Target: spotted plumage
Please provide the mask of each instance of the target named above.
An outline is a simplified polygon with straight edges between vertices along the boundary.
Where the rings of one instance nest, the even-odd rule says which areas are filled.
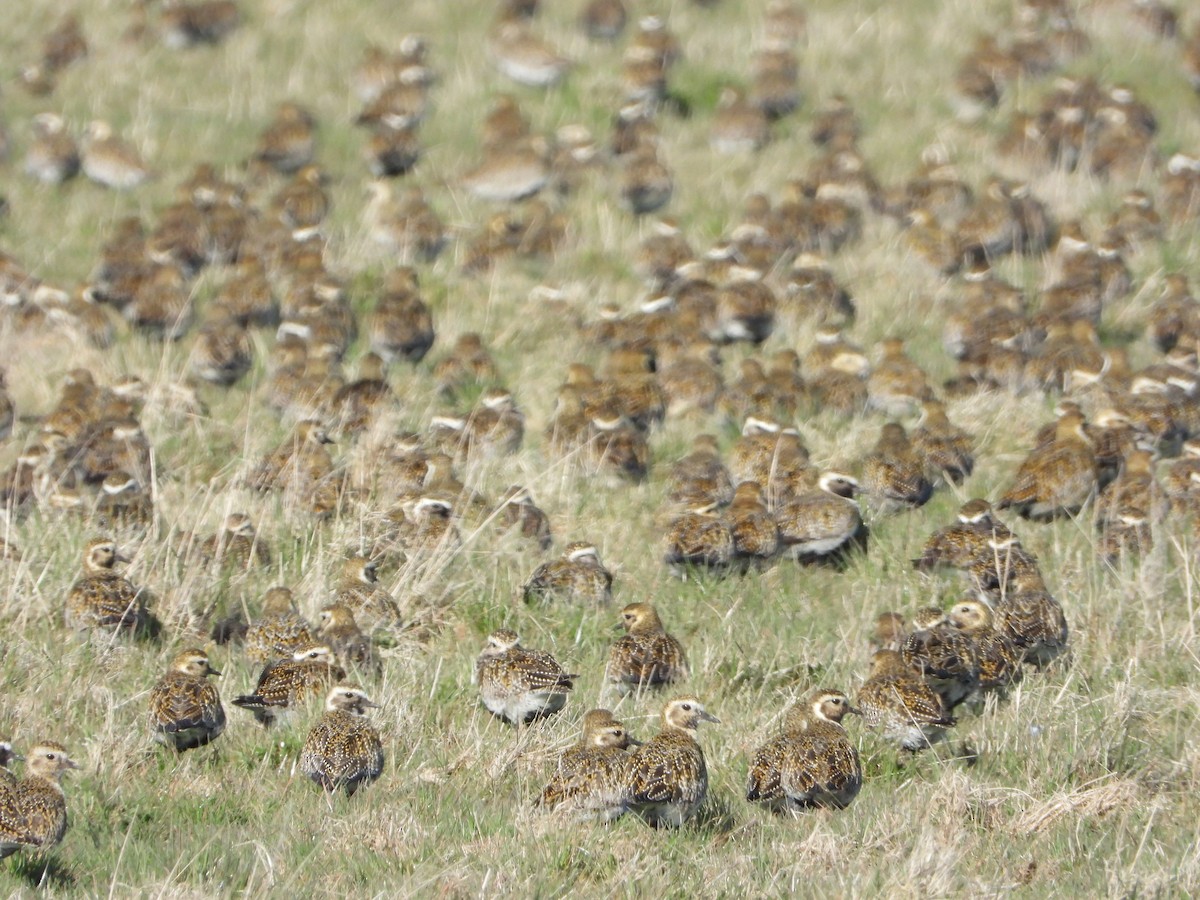
[[[686,575],[688,569],[699,568],[717,572],[727,569],[733,560],[735,548],[733,534],[726,520],[707,505],[687,511],[673,519],[669,524],[662,538],[663,560],[675,574]]]
[[[743,482],[737,486],[731,505],[725,512],[733,538],[735,559],[744,563],[762,565],[775,557],[780,545],[778,528],[774,518],[768,509],[761,486],[756,482]]]
[[[594,545],[587,542],[572,542],[566,546],[558,559],[539,565],[524,586],[523,593],[526,599],[559,599],[588,604],[604,604],[610,602],[613,576],[604,566]]]
[[[1068,649],[1069,629],[1061,604],[1045,589],[1033,588],[1009,592],[995,601],[993,609],[995,628],[1009,638],[1022,654],[1022,659],[1040,668],[1062,655]]]
[[[144,630],[150,621],[146,606],[144,592],[114,570],[115,563],[127,560],[118,553],[117,545],[111,539],[101,538],[90,541],[85,549],[83,562],[84,576],[73,584],[66,599],[65,620],[68,628],[84,631],[114,631],[137,632]]]
[[[862,785],[862,770],[857,751],[841,723],[846,713],[858,713],[847,696],[839,691],[818,688],[789,710],[785,718],[783,733],[758,749],[753,756],[746,789],[746,800],[763,803],[776,812],[797,812],[814,807],[845,808],[857,795]]]
[[[378,582],[377,561],[361,556],[354,556],[344,562],[335,596],[335,602],[349,608],[363,627],[370,630],[399,622],[401,618],[400,610],[390,593]]]
[[[493,714],[513,724],[522,724],[562,710],[577,675],[566,673],[549,653],[522,648],[516,633],[508,629],[499,629],[490,635],[476,662],[474,679],[478,686],[482,703]]]
[[[240,570],[269,567],[271,560],[271,555],[265,541],[258,536],[253,521],[245,513],[231,513],[225,518],[220,531],[202,540],[199,545],[198,552],[202,560]]]
[[[150,724],[155,740],[180,752],[206,745],[219,736],[224,731],[226,716],[217,690],[207,679],[208,675],[220,676],[220,672],[213,668],[206,653],[198,649],[187,649],[174,658],[168,671],[151,690],[148,704]]]
[[[380,663],[370,636],[362,632],[351,609],[343,604],[336,603],[325,606],[319,613],[318,638],[332,649],[337,658],[364,673],[379,675]]]
[[[623,724],[607,709],[592,709],[583,716],[581,739],[562,754],[549,781],[539,796],[537,803],[543,808],[569,813],[578,818],[610,822],[624,814],[629,807],[629,768],[630,756],[626,751],[633,742]]]
[[[1020,679],[1021,653],[1008,636],[996,628],[994,613],[988,605],[976,599],[968,598],[955,604],[947,615],[949,623],[966,635],[974,642],[977,667],[976,674],[976,685],[979,692],[997,691]]]
[[[977,688],[979,665],[975,643],[961,631],[950,624],[942,610],[935,607],[919,611],[914,618],[912,629],[901,646],[900,651],[904,664],[923,678],[941,696],[945,709],[951,711]]]
[[[22,849],[44,850],[55,846],[62,840],[68,825],[65,797],[60,782],[63,772],[79,767],[69,756],[62,745],[52,741],[43,741],[33,747],[27,756],[25,777],[14,783],[10,789],[0,793],[0,860]]]
[[[686,657],[682,644],[673,636],[667,633],[655,608],[649,603],[631,603],[621,611],[621,624],[627,633],[616,641],[611,648],[605,676],[607,681],[623,692],[635,691],[645,688],[666,685],[686,678],[688,671]]]
[[[701,721],[720,723],[695,696],[684,696],[667,701],[662,712],[662,726],[659,733],[634,751],[630,760],[630,808],[653,827],[679,827],[698,811],[707,794],[708,777],[704,754],[694,735]]]
[[[301,750],[299,762],[300,770],[329,793],[344,789],[349,797],[359,788],[380,778],[384,765],[384,751],[378,731],[366,718],[366,709],[378,707],[361,689],[347,685],[337,685],[331,689],[326,698],[325,712],[311,729]]]
[[[903,749],[913,751],[924,749],[941,737],[945,729],[954,725],[955,721],[946,710],[940,696],[906,665],[898,651],[878,650],[873,656],[870,676],[858,691],[856,703],[867,726],[880,730],[885,740],[896,742]]]
[[[549,518],[535,503],[529,490],[520,486],[511,486],[506,494],[499,512],[499,525],[506,530],[515,530],[523,537],[535,541],[540,550],[548,550],[552,543],[552,536]]]
[[[1021,464],[1011,484],[996,505],[997,510],[1012,508],[1025,518],[1043,520],[1076,513],[1095,491],[1097,486],[1097,467],[1091,441],[1084,431],[1084,418],[1079,412],[1068,410],[1057,422],[1054,440],[1048,445],[1034,449]]]
[[[295,611],[292,591],[285,587],[274,587],[267,591],[263,599],[263,605],[259,619],[248,626],[244,639],[245,654],[252,662],[263,664],[282,658],[291,657],[294,652],[314,643],[314,634],[308,623]]]
[[[276,719],[291,713],[308,702],[311,698],[323,695],[329,684],[345,678],[345,671],[338,665],[330,648],[322,643],[297,649],[290,658],[268,663],[262,672],[253,693],[235,698],[232,702],[239,707],[250,710],[263,727],[270,727]]]
[[[926,400],[922,405],[922,414],[911,436],[913,447],[924,460],[927,472],[933,477],[944,477],[956,485],[972,474],[974,467],[974,439],[970,434],[951,423],[946,413],[944,404],[936,400]]]
[[[990,503],[986,499],[976,498],[968,501],[960,507],[955,523],[937,530],[926,540],[920,557],[913,560],[914,569],[929,571],[942,567],[958,569],[965,569],[982,556],[989,555],[992,548],[988,541],[1006,539],[1012,536],[1010,531],[994,514]]]
[[[780,543],[785,553],[802,562],[815,562],[825,560],[838,560],[843,553],[857,542],[865,545],[866,531],[858,505],[853,499],[859,488],[857,479],[835,472],[826,472],[819,477],[816,490],[800,492],[776,507],[775,518],[778,526]]]
[[[874,450],[863,459],[859,481],[863,490],[882,513],[923,506],[932,494],[932,485],[926,476],[924,460],[914,449],[903,426],[895,422],[884,425]]]

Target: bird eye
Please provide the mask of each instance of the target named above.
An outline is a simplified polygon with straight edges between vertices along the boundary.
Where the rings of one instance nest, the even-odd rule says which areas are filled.
[[[690,703],[686,703],[682,705],[682,709],[690,711],[693,707]]]

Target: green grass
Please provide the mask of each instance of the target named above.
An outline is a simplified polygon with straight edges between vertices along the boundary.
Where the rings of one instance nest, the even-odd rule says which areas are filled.
[[[382,680],[373,686],[388,760],[382,780],[351,798],[326,798],[294,770],[306,724],[265,733],[237,707],[215,745],[175,758],[151,743],[145,727],[145,695],[176,649],[205,641],[204,612],[249,608],[272,583],[292,584],[309,614],[327,600],[343,553],[373,538],[380,511],[366,502],[321,525],[276,497],[253,495],[238,482],[288,430],[260,401],[265,359],[234,390],[198,389],[209,413],[188,412],[169,388],[186,380],[190,338],[166,348],[127,334],[107,353],[72,339],[0,328],[0,351],[19,410],[33,418],[51,408],[61,372],[85,364],[104,382],[135,372],[152,387],[142,420],[156,450],[159,537],[178,528],[210,533],[229,510],[249,511],[274,552],[270,572],[229,574],[181,565],[161,541],[134,544],[130,578],[152,589],[169,630],[163,644],[90,645],[61,629],[61,607],[92,525],[47,510],[1,525],[26,552],[21,564],[0,563],[0,734],[24,749],[40,737],[62,740],[83,768],[65,779],[72,827],[57,850],[0,862],[0,894],[223,896],[705,895],[1183,895],[1200,891],[1200,861],[1194,839],[1200,777],[1196,564],[1189,522],[1167,520],[1149,557],[1108,570],[1096,562],[1091,521],[1016,525],[1069,614],[1072,662],[1029,677],[1002,704],[963,719],[939,748],[908,760],[851,722],[868,777],[860,797],[844,812],[779,821],[741,800],[747,760],[792,699],[817,684],[854,691],[866,672],[869,627],[878,611],[950,602],[962,585],[912,572],[908,561],[966,496],[998,494],[1054,400],[990,394],[951,402],[950,417],[977,433],[982,461],[960,495],[943,489],[924,510],[874,523],[870,552],[839,572],[780,565],[741,578],[673,580],[658,559],[656,522],[667,469],[698,429],[720,433],[727,448],[736,429],[714,417],[669,421],[652,439],[654,467],[646,485],[605,490],[550,456],[540,438],[568,360],[602,361],[565,318],[586,323],[602,301],[631,306],[643,293],[628,262],[648,227],[618,209],[611,171],[563,201],[572,230],[556,258],[465,276],[455,246],[420,274],[440,335],[428,361],[389,373],[401,400],[359,444],[339,443],[338,458],[358,474],[396,428],[420,428],[443,407],[431,365],[463,330],[482,331],[528,418],[527,441],[518,457],[465,468],[463,480],[494,498],[510,483],[526,483],[551,518],[557,545],[589,537],[616,574],[615,601],[652,600],[687,648],[694,672],[688,685],[723,721],[700,734],[711,772],[710,799],[695,822],[676,833],[653,833],[630,817],[606,828],[558,822],[530,806],[560,751],[574,740],[581,712],[602,701],[601,676],[617,612],[521,603],[519,587],[544,557],[513,538],[464,521],[465,548],[442,568],[387,568],[383,580],[401,596],[422,594],[442,627],[428,643],[387,647]],[[5,87],[3,112],[15,149],[0,178],[13,212],[0,226],[0,248],[50,282],[70,286],[86,277],[115,220],[136,212],[152,222],[195,163],[209,159],[235,175],[277,102],[301,96],[321,120],[320,160],[333,175],[329,263],[364,313],[390,262],[361,224],[366,176],[347,77],[368,39],[388,44],[411,30],[427,34],[441,79],[422,135],[428,152],[412,176],[461,238],[493,211],[458,190],[455,179],[478,157],[477,120],[492,95],[512,89],[539,129],[580,121],[604,137],[616,102],[620,46],[589,46],[574,29],[575,4],[547,9],[539,25],[580,63],[564,87],[543,94],[499,82],[479,53],[488,17],[468,1],[330,4],[294,0],[242,5],[245,24],[222,46],[177,54],[156,45],[122,45],[126,3],[86,0],[76,4],[93,49],[47,99]],[[906,179],[931,141],[943,142],[976,185],[992,170],[1026,178],[1055,211],[1098,229],[1128,184],[1098,182],[1083,174],[1023,172],[995,155],[994,140],[1014,108],[1035,109],[1051,82],[1024,83],[978,126],[958,124],[949,114],[949,81],[972,35],[1010,22],[1009,3],[923,0],[890,4],[813,0],[802,64],[806,102],[755,158],[713,160],[705,131],[721,84],[747,81],[763,0],[702,8],[678,0],[657,4],[685,45],[672,87],[691,103],[693,116],[663,121],[663,148],[678,181],[669,210],[699,250],[729,231],[750,191],[774,191],[818,157],[806,137],[814,108],[844,92],[864,119],[863,151],[885,185]],[[831,261],[860,308],[852,336],[863,344],[899,332],[936,381],[955,371],[940,345],[940,318],[956,289],[905,256],[895,224],[868,216],[863,241]],[[102,115],[146,152],[162,177],[133,194],[110,194],[81,180],[50,190],[19,174],[29,117],[47,108],[63,112],[74,130]],[[1179,75],[1177,51],[1134,34],[1119,4],[1100,4],[1080,16],[1096,47],[1068,71],[1132,84],[1159,112],[1163,153],[1200,146],[1194,98]],[[519,732],[492,719],[480,706],[469,674],[485,633],[502,625],[518,628],[528,645],[549,649],[581,680],[564,714]],[[1195,269],[1200,248],[1190,229],[1176,229],[1165,244],[1130,258],[1140,291],[1105,314],[1105,339],[1129,338],[1135,365],[1155,358],[1140,329],[1164,272]],[[847,421],[823,411],[798,423],[818,464],[853,461],[876,439],[881,418]],[[10,71],[32,57],[59,10],[19,3],[8,14],[0,49]],[[257,672],[232,648],[213,650],[226,700],[251,687]],[[625,700],[617,710],[639,737],[654,733],[660,698]],[[528,292],[542,282],[565,290],[569,316],[548,316]],[[1034,290],[1043,282],[1041,261],[1007,260],[1001,272]],[[762,350],[810,346],[812,322],[774,334]],[[31,420],[0,451],[6,466],[37,427]],[[205,273],[197,297],[205,304],[225,274]],[[724,353],[728,381],[745,350]]]

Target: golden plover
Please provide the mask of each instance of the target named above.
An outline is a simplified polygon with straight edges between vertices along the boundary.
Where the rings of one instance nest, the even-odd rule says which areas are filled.
[[[1043,520],[1059,515],[1076,513],[1097,488],[1097,468],[1091,440],[1085,433],[1083,416],[1075,411],[1067,411],[1057,422],[1054,441],[1047,446],[1034,449],[1021,464],[1012,483],[996,505],[997,509],[1013,508],[1024,518]]]
[[[583,716],[582,734],[578,742],[563,753],[550,780],[538,798],[538,805],[551,810],[566,811],[582,818],[607,822],[615,820],[627,811],[629,799],[629,754],[625,751],[633,742],[623,724],[607,709],[592,709]]]
[[[335,596],[335,602],[349,608],[363,627],[368,630],[400,622],[400,610],[390,593],[378,582],[377,561],[361,556],[355,556],[344,561]]]
[[[378,707],[361,689],[347,685],[336,685],[328,694],[324,713],[311,729],[301,750],[299,762],[300,770],[329,793],[344,789],[349,797],[362,785],[378,779],[382,772],[384,763],[383,747],[378,731],[366,718],[366,709]]]
[[[727,569],[733,560],[735,547],[733,534],[726,520],[708,504],[687,511],[673,519],[669,524],[662,538],[663,559],[673,573],[685,578],[689,569],[703,568],[717,573]]]
[[[118,553],[117,545],[108,537],[91,540],[85,549],[83,561],[84,576],[73,584],[66,599],[65,618],[67,627],[78,630],[141,631],[149,624],[149,614],[145,603],[144,592],[114,570],[115,563],[127,560]]]
[[[733,500],[725,514],[732,532],[735,558],[748,565],[763,565],[774,557],[780,546],[779,531],[776,521],[768,509],[761,486],[756,482],[741,482],[736,488]]]
[[[380,661],[376,655],[374,645],[369,635],[364,634],[358,625],[352,610],[344,604],[336,603],[325,606],[319,613],[319,638],[332,649],[335,655],[349,666],[358,667],[362,672],[379,675]]]
[[[265,540],[258,536],[253,521],[245,513],[231,513],[225,518],[220,531],[204,539],[197,549],[202,560],[228,566],[233,569],[244,570],[255,568],[265,568],[270,566],[271,556]]]
[[[223,732],[227,719],[217,690],[207,679],[208,675],[220,676],[220,672],[212,667],[207,653],[195,648],[181,651],[173,660],[168,673],[149,691],[150,726],[156,740],[181,752],[208,744]]]
[[[59,844],[67,829],[66,801],[60,782],[63,772],[79,767],[69,756],[62,745],[52,741],[43,741],[32,748],[27,757],[25,777],[15,783],[9,791],[0,794],[0,860],[24,848],[44,850]]]
[[[945,613],[936,606],[918,611],[913,617],[911,630],[900,649],[903,662],[926,681],[941,698],[947,711],[951,711],[978,688],[978,664],[976,643],[960,630],[949,623]]]
[[[873,728],[881,728],[884,739],[896,742],[904,750],[914,751],[926,748],[943,735],[945,729],[954,725],[955,721],[946,710],[940,696],[906,665],[898,651],[878,650],[873,656],[870,676],[858,691],[856,703],[866,724]]]
[[[262,664],[291,656],[296,650],[314,643],[314,634],[308,623],[295,611],[293,594],[289,588],[278,586],[268,590],[264,596],[262,609],[258,620],[248,626],[244,640],[245,654],[251,661]]]
[[[948,622],[971,638],[974,643],[977,665],[976,682],[980,692],[999,690],[1020,679],[1021,653],[1008,636],[995,627],[995,615],[988,605],[974,598],[959,600],[948,613]]]
[[[1068,650],[1069,627],[1061,604],[1043,587],[1024,590],[1015,590],[997,599],[994,604],[995,627],[1012,641],[1021,652],[1023,661],[1041,668]]]
[[[703,752],[694,735],[701,721],[720,723],[695,696],[683,696],[667,701],[662,712],[662,727],[659,733],[634,751],[629,762],[630,808],[653,827],[679,827],[698,811],[707,794],[708,776]]]
[[[133,147],[115,136],[110,125],[102,121],[93,121],[88,127],[81,148],[81,166],[84,174],[92,181],[103,186],[119,190],[131,189],[144,183],[152,177],[151,171]]]
[[[670,684],[686,678],[688,672],[685,652],[681,643],[666,631],[655,608],[650,603],[630,603],[621,611],[621,624],[628,633],[616,641],[610,650],[605,679],[624,692]]]
[[[882,512],[916,508],[925,504],[932,494],[932,485],[926,476],[924,461],[913,447],[903,426],[894,422],[884,425],[875,449],[863,459],[860,481],[863,490]]]
[[[613,576],[603,565],[594,544],[577,541],[567,545],[558,559],[540,564],[523,587],[525,599],[562,599],[590,604],[604,604],[611,601]]]
[[[981,498],[974,498],[964,503],[959,509],[956,523],[937,530],[926,540],[920,557],[913,560],[913,567],[924,572],[943,567],[965,570],[983,554],[991,555],[993,548],[989,541],[1006,539],[1012,536],[1008,529],[994,514],[990,502]]]
[[[290,659],[276,660],[265,667],[252,694],[239,696],[232,701],[235,705],[250,710],[261,724],[268,728],[278,718],[293,711],[313,697],[322,695],[330,683],[345,679],[345,671],[338,665],[328,645],[314,644],[295,651]]]
[[[518,725],[561,710],[577,676],[565,672],[549,653],[524,649],[520,644],[518,634],[508,629],[499,629],[490,635],[476,662],[474,680],[478,685],[482,704],[496,716]]]
[[[865,548],[867,533],[858,505],[853,498],[859,490],[859,484],[853,477],[835,472],[826,472],[819,477],[816,490],[799,493],[778,506],[775,513],[781,544],[785,552],[800,562],[841,562],[846,551],[857,544]]]
[[[810,807],[845,808],[857,795],[862,785],[862,771],[857,751],[841,724],[846,713],[858,713],[843,692],[818,688],[787,712],[782,734],[759,748],[755,753],[751,764],[746,791],[747,800],[766,804],[775,811],[797,812]]]

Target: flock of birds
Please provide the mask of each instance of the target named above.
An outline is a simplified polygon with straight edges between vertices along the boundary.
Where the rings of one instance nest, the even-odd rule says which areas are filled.
[[[973,498],[925,542],[917,569],[960,571],[970,592],[950,607],[880,615],[870,670],[856,693],[815,688],[787,712],[782,732],[752,754],[745,798],[781,811],[848,806],[863,785],[858,750],[842,725],[853,714],[905,752],[926,750],[954,726],[960,705],[984,710],[1029,670],[1049,667],[1069,653],[1067,614],[1001,512],[1037,522],[1094,511],[1099,566],[1145,555],[1170,515],[1200,528],[1200,307],[1182,273],[1169,273],[1144,322],[1155,361],[1136,369],[1126,346],[1100,340],[1100,317],[1136,289],[1127,261],[1200,213],[1200,157],[1181,152],[1159,164],[1154,113],[1132,87],[1059,76],[1036,112],[1017,116],[996,151],[1023,164],[1154,184],[1126,194],[1101,234],[1057,217],[1024,183],[996,175],[978,193],[937,150],[902,187],[882,188],[858,146],[862,123],[841,96],[813,114],[814,163],[773,197],[755,193],[720,242],[698,254],[679,223],[666,217],[646,227],[633,267],[648,289],[636,307],[601,306],[579,329],[604,362],[568,365],[541,438],[545,455],[617,487],[652,478],[652,440],[663,421],[737,422],[742,435],[730,445],[697,427],[690,453],[667,466],[661,557],[683,578],[746,575],[785,561],[839,567],[868,548],[870,532],[972,477],[976,439],[949,419],[947,402],[982,391],[1055,392],[1059,406],[996,502]],[[554,544],[549,518],[520,484],[494,500],[459,479],[462,468],[517,453],[526,441],[525,416],[482,334],[463,333],[433,366],[423,362],[439,337],[420,279],[453,238],[420,186],[421,130],[439,85],[428,42],[410,35],[393,50],[371,46],[352,75],[372,192],[362,222],[397,258],[364,316],[351,304],[350,279],[334,267],[323,226],[332,204],[318,156],[318,120],[299,102],[282,102],[237,177],[201,161],[152,224],[134,216],[111,225],[92,275],[73,291],[0,254],[0,327],[19,334],[53,332],[108,349],[124,327],[151,340],[189,340],[189,380],[171,385],[171,403],[203,415],[205,390],[234,389],[256,361],[255,331],[275,334],[258,400],[295,427],[236,483],[305,511],[313,526],[359,513],[371,552],[349,557],[317,627],[303,620],[287,587],[268,591],[258,619],[217,618],[210,636],[264,666],[252,691],[231,700],[267,728],[325,698],[300,754],[299,769],[326,790],[352,794],[384,773],[383,741],[367,715],[376,704],[362,685],[378,680],[386,660],[377,646],[413,631],[427,613],[420,597],[394,598],[378,580],[379,561],[443,566],[467,543],[510,532],[541,554]],[[499,211],[457,240],[465,273],[570,251],[569,202],[582,185],[611,181],[621,206],[638,218],[665,208],[677,187],[659,127],[665,117],[697,114],[670,87],[684,44],[659,15],[629,25],[623,0],[591,0],[580,22],[593,41],[625,41],[617,80],[622,99],[607,143],[577,124],[539,135],[513,95],[497,96],[479,131],[483,157],[456,184]],[[139,418],[151,391],[136,375],[102,384],[88,368],[67,371],[53,410],[19,417],[0,370],[0,440],[19,448],[0,485],[7,522],[38,512],[79,516],[103,534],[83,549],[83,572],[62,603],[65,627],[108,641],[163,638],[177,623],[159,618],[151,591],[120,574],[121,545],[156,533],[154,447]],[[579,742],[564,753],[537,803],[607,822],[631,810],[654,826],[681,826],[702,807],[709,779],[696,728],[717,719],[697,696],[666,700],[659,733],[642,744],[605,708],[585,713]],[[856,306],[828,259],[862,239],[865,219],[892,216],[907,248],[957,291],[941,334],[958,374],[939,386],[895,337],[868,351],[851,339]],[[1011,33],[986,36],[963,61],[954,90],[964,123],[988,116],[1009,82],[1047,76],[1088,50],[1088,37],[1067,2],[1023,0]],[[722,90],[709,127],[713,153],[755,153],[800,105],[799,62],[806,21],[798,6],[772,0],[754,57],[752,87]],[[563,709],[579,675],[503,628],[490,633],[473,671],[483,707],[520,729]],[[34,115],[22,167],[32,179],[58,185],[80,173],[106,188],[130,191],[160,176],[104,122],[92,122],[79,146],[59,113]],[[30,746],[22,779],[11,773],[14,747],[0,742],[0,855],[57,844],[67,827],[61,776],[76,765],[58,742]],[[228,725],[208,652],[182,650],[149,694],[149,732],[178,753],[213,743]],[[650,602],[628,603],[601,680],[613,697],[641,697],[688,681],[687,655]],[[574,64],[537,35],[537,0],[503,0],[487,40],[498,73],[533,91],[568,79]],[[140,6],[127,38],[184,49],[220,42],[244,26],[231,0]],[[610,604],[614,582],[593,542],[575,541],[531,572],[522,592],[529,603]],[[429,371],[448,407],[353,470],[329,448],[367,440],[378,420],[402,407],[400,365]],[[240,511],[212,535],[175,531],[168,540],[185,564],[265,571],[277,552]],[[815,465],[796,422],[816,410],[880,417],[878,442],[859,459]],[[34,96],[52,98],[58,74],[89,59],[82,22],[68,15],[20,77]],[[1156,0],[1134,0],[1119,9],[1179,48],[1181,70],[1200,88],[1200,35],[1181,41],[1177,20]],[[1012,253],[1044,261],[1046,285],[1033,300],[992,266]],[[801,356],[785,332],[806,319],[818,320],[815,344]],[[214,297],[201,304],[192,288],[203,269],[223,274]],[[568,301],[553,286],[534,292],[548,317],[560,317]],[[721,356],[733,344],[753,348],[727,380]],[[358,378],[344,375],[342,358],[361,344]],[[789,346],[764,357],[756,349],[777,333]],[[3,540],[0,560],[20,560],[15,539]]]

